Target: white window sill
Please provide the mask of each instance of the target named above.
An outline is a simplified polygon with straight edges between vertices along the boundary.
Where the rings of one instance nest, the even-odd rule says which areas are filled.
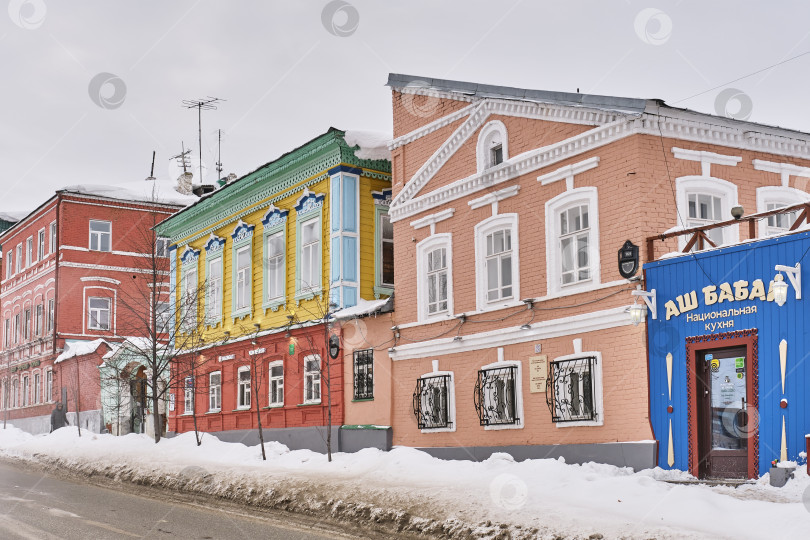
[[[212,409],[205,413],[206,414],[217,414],[222,412],[221,409]]]
[[[189,412],[185,412],[181,415],[179,416],[191,416],[193,415],[193,411]]]
[[[481,308],[479,308],[475,311],[471,312],[466,312],[462,314],[457,314],[456,317],[463,315],[469,316],[478,314],[487,313],[500,310],[523,306],[526,306],[522,301],[512,300],[505,301],[498,301],[490,303]]]
[[[489,426],[484,426],[484,429],[488,431],[511,430],[519,429],[523,429],[525,427],[521,421],[520,423],[512,424],[495,425]]]
[[[575,421],[559,423],[555,423],[557,428],[580,427],[592,427],[603,426],[604,422],[601,420],[594,421],[586,420],[581,421]]]
[[[419,319],[418,321],[411,323],[406,323],[398,326],[400,328],[408,328],[415,327],[432,324],[439,322],[443,322],[455,320],[456,316],[450,314],[445,312],[437,315],[432,315],[428,317]]]
[[[322,404],[321,400],[316,400],[318,401],[305,401],[304,403],[297,405],[299,406],[318,405]]]
[[[559,290],[554,291],[544,296],[533,299],[535,303],[541,302],[554,299],[603,289],[620,286],[625,286],[634,282],[624,279],[603,283],[588,283],[587,286],[579,286],[575,288],[569,288],[572,286],[567,286]]]
[[[265,407],[265,409],[283,408],[285,404],[281,403],[272,403]]]
[[[456,432],[455,424],[454,422],[452,427],[439,428],[421,429],[421,433],[426,434],[435,433]]]
[[[249,405],[247,406],[240,406],[235,409],[235,411],[248,411],[250,410],[250,406]]]

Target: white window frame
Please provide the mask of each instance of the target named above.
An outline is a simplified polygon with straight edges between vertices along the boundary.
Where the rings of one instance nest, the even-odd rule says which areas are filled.
[[[205,306],[205,324],[213,326],[221,322],[224,297],[223,257],[220,255],[209,259],[206,255],[207,272],[207,276]],[[215,269],[219,273],[218,280],[214,277]]]
[[[168,250],[170,242],[169,238],[157,236],[155,238],[155,257],[168,257],[169,250]]]
[[[454,371],[440,371],[436,370],[429,373],[422,374],[419,379],[443,376],[449,376],[448,391],[448,414],[447,418],[449,426],[445,427],[429,428],[420,429],[420,433],[432,433],[455,432],[457,427]],[[422,395],[419,400],[423,400]]]
[[[284,365],[283,360],[277,360],[269,363],[268,368],[268,407],[283,407],[285,398],[284,391]],[[279,376],[272,376],[272,370],[275,367],[282,367],[282,374]],[[281,395],[281,400],[273,400],[273,394],[274,384],[276,389]]]
[[[235,307],[235,311],[242,311],[250,308],[251,300],[251,278],[250,274],[252,269],[252,263],[250,255],[250,246],[245,246],[236,250],[236,259],[235,263],[236,273],[236,295],[237,303]],[[240,266],[240,259],[243,254],[247,261],[247,266]]]
[[[37,260],[42,261],[45,257],[45,228],[39,230],[37,238]]]
[[[30,405],[30,375],[27,373],[22,375],[22,407],[26,407]]]
[[[322,363],[320,356],[316,354],[317,355],[308,355],[304,357],[303,362],[304,380],[303,378],[304,390],[304,404],[319,404],[322,400]],[[317,390],[318,398],[314,398],[314,391],[308,397],[309,391],[307,384],[310,379],[312,380],[312,385],[313,391],[317,383]],[[311,361],[317,361],[318,365],[318,370],[308,370],[308,364]]]
[[[51,332],[53,331],[55,324],[55,298],[48,298],[48,308],[46,316],[46,331]]]
[[[35,327],[34,336],[40,336],[44,335],[44,304],[39,303],[34,306],[34,329]]]
[[[520,304],[520,274],[519,253],[518,214],[514,213],[496,215],[482,221],[475,226],[476,292],[476,304],[478,312]],[[511,271],[512,293],[509,297],[496,299],[488,301],[487,245],[487,236],[502,230],[509,230],[511,247]]]
[[[766,186],[757,188],[756,192],[757,212],[766,212],[768,204],[777,204],[781,206],[793,206],[801,203],[810,201],[810,194],[795,188],[779,186]],[[764,218],[758,222],[758,236],[762,238],[787,232],[787,230],[782,231],[775,227],[769,225],[769,218]],[[809,226],[805,223],[796,230],[804,230]]]
[[[15,269],[15,273],[19,274],[23,268],[22,263],[23,265],[23,246],[21,242],[16,248],[16,256],[17,256]]]
[[[708,176],[684,176],[676,179],[676,200],[678,212],[676,219],[677,226],[681,228],[688,228],[687,223],[689,219],[688,206],[688,195],[693,194],[705,194],[719,197],[721,201],[721,222],[731,219],[731,208],[738,204],[738,190],[735,184],[721,179]],[[739,225],[732,225],[721,229],[723,237],[723,246],[739,242]],[[687,235],[683,235],[678,238],[679,251],[683,249],[688,241]]]
[[[87,310],[87,326],[88,330],[93,330],[110,331],[112,327],[112,299],[108,297],[88,297]],[[98,307],[93,307],[92,304],[94,300],[101,300],[106,302],[107,324],[107,329],[100,325],[98,326],[93,326],[94,312],[97,312],[96,318],[97,316],[96,322],[101,323],[101,319],[99,318],[104,312],[106,308]]]
[[[26,267],[29,267],[33,265],[35,261],[34,257],[35,251],[34,252],[33,236],[29,236],[26,240]]]
[[[13,275],[14,263],[14,250],[10,250],[5,254],[6,258],[4,262],[6,265],[6,279],[10,279]]]
[[[387,220],[393,230],[393,227],[387,207],[378,207],[376,212],[377,222],[376,224],[378,232],[377,249],[377,266],[376,287],[375,292],[379,292],[383,294],[392,294],[394,287],[394,282],[386,283],[384,280],[384,256],[385,250],[384,248],[386,244],[391,244],[393,253],[394,242],[393,233],[390,241],[384,237],[384,227],[383,222]],[[380,208],[386,208],[383,210]]]
[[[53,390],[53,370],[51,369],[46,370],[45,383],[46,387],[45,402],[52,402]]]
[[[89,222],[89,250],[93,251],[108,252],[112,251],[112,221],[98,220],[91,219]],[[94,224],[106,224],[109,230],[108,231],[98,230],[93,231]],[[109,249],[102,249],[103,245],[103,240],[106,235],[109,246]],[[96,247],[94,247],[94,240],[96,243]]]
[[[240,366],[237,371],[237,410],[249,410],[251,405],[252,376],[250,366]],[[248,372],[248,377],[247,381],[242,381],[241,373]]]
[[[33,371],[33,403],[36,404],[42,403],[42,398],[41,387],[42,381],[41,372],[37,371]]]
[[[523,409],[522,378],[522,362],[518,361],[513,361],[506,360],[489,364],[480,367],[479,370],[495,370],[501,368],[516,367],[515,384],[514,393],[515,391],[515,416],[517,420],[515,424],[504,424],[483,426],[485,430],[496,430],[523,429],[525,424],[525,419]]]
[[[322,267],[321,260],[323,236],[322,231],[321,221],[318,215],[302,221],[300,228],[301,232],[300,251],[300,283],[299,287],[301,295],[314,295],[320,293],[322,286],[322,277],[321,273]],[[312,224],[318,236],[317,240],[304,244],[303,239],[304,229]],[[308,250],[308,254],[305,254],[305,250]]]
[[[286,297],[286,251],[287,247],[286,238],[286,228],[281,228],[275,232],[268,234],[264,237],[264,247],[267,287],[266,297],[264,301],[267,305],[279,304],[283,304]],[[270,263],[271,258],[270,249],[270,240],[280,238],[282,242],[282,246],[281,253],[271,257],[274,259],[280,259],[277,269],[279,275],[273,275]],[[280,294],[272,294],[271,289],[273,284],[277,285],[280,278]]]
[[[478,137],[476,149],[477,165],[477,172],[482,172],[485,170],[498,165],[493,162],[493,149],[500,146],[502,153],[502,163],[509,159],[508,142],[508,135],[506,127],[502,121],[494,120],[489,122],[482,127]]]
[[[602,361],[602,352],[594,351],[587,352],[581,352],[557,357],[551,360],[550,363],[573,360],[590,357],[595,357],[596,361],[591,373],[594,391],[593,400],[594,410],[597,420],[583,420],[554,423],[557,428],[564,428],[582,426],[604,426],[603,384]],[[546,384],[554,384],[550,378]]]
[[[184,403],[184,415],[192,415],[194,412],[194,402],[195,404],[194,396],[195,392],[193,380],[192,376],[188,376],[183,379]]]
[[[199,278],[197,264],[197,260],[189,263],[187,268],[183,268],[183,284],[181,297],[183,314],[181,313],[183,328],[188,331],[196,327],[199,314],[199,300],[198,296]],[[188,278],[192,273],[194,277],[193,281]],[[190,281],[193,286],[193,290],[189,289]]]
[[[418,318],[419,322],[447,319],[453,317],[454,312],[453,301],[453,270],[452,233],[438,233],[430,236],[418,243],[416,247],[417,281],[417,292]],[[428,310],[428,254],[434,250],[441,248],[446,249],[447,267],[447,309],[441,312],[430,314]]]
[[[49,241],[49,253],[54,254],[57,248],[57,236],[56,221],[50,222],[49,231],[50,236]]]
[[[209,373],[209,412],[220,412],[222,408],[222,371],[214,371]],[[219,375],[219,382],[216,384],[213,383],[213,378],[215,375]]]
[[[601,284],[600,245],[600,236],[598,198],[597,187],[582,187],[568,190],[546,202],[545,206],[546,216],[546,252],[547,296],[567,294],[593,289]],[[562,285],[562,252],[560,242],[561,231],[560,222],[560,214],[572,207],[588,205],[589,230],[588,251],[590,274],[590,279]]]

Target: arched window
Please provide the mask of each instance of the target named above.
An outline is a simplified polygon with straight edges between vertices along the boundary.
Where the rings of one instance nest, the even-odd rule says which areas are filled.
[[[496,166],[509,159],[508,148],[508,139],[505,125],[500,121],[496,120],[488,123],[481,129],[478,140],[477,147],[477,171],[481,172],[492,167]]]

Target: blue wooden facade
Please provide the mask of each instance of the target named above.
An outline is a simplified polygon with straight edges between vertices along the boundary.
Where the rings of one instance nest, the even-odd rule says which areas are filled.
[[[780,307],[773,299],[772,282],[777,274],[776,265],[794,266],[799,262],[801,282],[810,284],[809,266],[810,232],[801,232],[708,251],[659,260],[644,265],[647,291],[656,289],[656,319],[647,314],[651,424],[659,444],[658,463],[662,468],[685,470],[695,473],[700,429],[694,419],[695,394],[698,390],[694,367],[690,370],[690,348],[719,348],[733,340],[748,343],[752,364],[740,378],[749,377],[754,392],[748,395],[750,478],[767,473],[772,460],[786,457],[790,460],[803,461],[799,454],[805,450],[805,434],[810,433],[810,310],[810,298],[797,299],[795,285],[783,274],[789,286],[786,302]],[[786,347],[783,390],[780,345]],[[669,380],[667,355],[672,355]]]

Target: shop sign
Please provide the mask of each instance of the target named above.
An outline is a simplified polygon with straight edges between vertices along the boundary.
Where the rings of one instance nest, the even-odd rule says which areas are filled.
[[[666,315],[666,320],[696,309],[701,306],[699,300],[703,301],[704,307],[725,302],[733,302],[749,300],[756,300],[773,302],[774,298],[773,287],[773,281],[770,284],[766,295],[764,283],[761,279],[756,279],[749,285],[749,281],[739,280],[732,283],[723,283],[718,286],[709,285],[701,289],[702,295],[698,295],[696,290],[677,296],[674,300],[670,300],[665,303]],[[713,313],[724,313],[724,315],[713,315],[712,313],[688,316],[686,321],[704,320],[708,318],[715,318],[754,313],[756,312],[756,305],[742,308],[728,309]]]
[[[261,354],[266,352],[266,349],[264,348],[259,348],[252,350],[248,351],[248,354],[251,356],[258,355],[256,354]]]
[[[235,354],[230,354],[228,355],[223,355],[218,357],[218,361],[221,362],[235,359]]]
[[[547,355],[537,355],[529,358],[530,390],[531,393],[545,393],[548,374],[548,366]]]

